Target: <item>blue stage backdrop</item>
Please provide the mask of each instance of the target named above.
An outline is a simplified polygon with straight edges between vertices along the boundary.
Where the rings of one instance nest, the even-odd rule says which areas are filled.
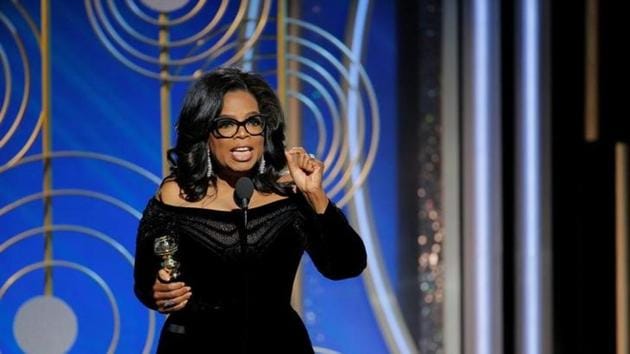
[[[327,161],[327,192],[344,210],[367,244],[369,255],[368,269],[360,278],[339,282],[326,279],[315,270],[306,255],[301,278],[301,312],[318,353],[364,353],[411,352],[409,336],[396,301],[397,176],[396,149],[399,142],[396,137],[396,35],[394,6],[390,0],[341,2],[304,0],[297,9],[293,2],[259,1],[218,2],[126,0],[44,1],[0,1],[0,247],[0,353],[132,353],[153,352],[164,316],[142,307],[132,292],[133,252],[138,221],[146,202],[155,192],[164,172],[163,144],[174,142],[174,126],[183,96],[194,75],[224,65],[236,65],[262,73],[285,98],[289,127],[298,132],[290,138]],[[48,28],[41,24],[47,5],[51,14]],[[162,15],[159,6],[172,6]]]

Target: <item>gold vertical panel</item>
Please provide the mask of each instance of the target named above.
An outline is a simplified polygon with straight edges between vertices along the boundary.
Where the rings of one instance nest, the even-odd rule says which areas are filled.
[[[591,142],[596,141],[599,137],[599,114],[598,110],[599,104],[599,99],[598,88],[599,84],[598,57],[599,43],[598,39],[599,27],[598,18],[599,14],[598,7],[598,0],[586,0],[586,14],[585,37],[586,41],[585,84],[585,137],[586,141]]]
[[[48,0],[41,0],[41,40],[40,44],[41,48],[42,98],[42,118],[43,122],[42,133],[43,169],[44,215],[44,226],[46,229],[44,241],[44,264],[46,265],[44,269],[44,295],[52,295],[53,289],[52,268],[49,264],[53,259],[52,236],[52,232],[50,228],[52,224],[52,198],[49,193],[52,188],[52,159],[49,157],[52,150],[52,134],[51,130],[52,126],[50,88],[51,84],[50,65],[50,4]]]
[[[168,64],[169,60],[169,37],[168,18],[165,13],[160,13],[159,18],[160,27],[159,32],[159,40],[160,50],[159,59],[161,64],[160,69],[161,78],[160,85],[161,120],[161,135],[162,169],[162,174],[165,178],[169,173],[169,166],[166,154],[171,144],[170,132],[171,118],[171,101],[170,92],[171,84],[169,80],[169,68]]]
[[[300,82],[297,76],[293,75],[290,76],[286,75],[286,68],[283,70],[286,82],[285,89],[285,97],[287,117],[287,142],[288,146],[301,146],[302,137],[302,124],[300,103],[298,99],[294,97],[288,97],[286,92],[287,88],[292,91],[297,92],[301,92],[300,87]],[[303,314],[303,263],[301,262],[295,277],[293,291],[292,306],[299,314]],[[291,18],[299,18],[300,10],[300,3],[297,1],[292,1],[288,9]],[[290,55],[299,56],[299,45],[294,42],[290,42],[285,48]],[[299,37],[299,27],[295,26],[288,28],[284,24],[283,27],[291,37]],[[287,63],[285,59],[285,64],[291,72],[299,72],[299,63],[294,60]]]
[[[300,136],[295,133],[299,131],[300,121],[296,119],[297,117],[294,110],[297,107],[287,105],[288,101],[287,88],[287,68],[286,53],[287,49],[286,40],[286,31],[287,1],[283,0],[279,0],[277,7],[277,93],[286,115],[287,146],[298,146],[300,141]],[[302,284],[303,280],[303,267],[301,262],[294,280],[291,303],[296,312],[303,315],[303,306],[302,302],[303,292]],[[294,8],[299,5],[294,3],[292,7]]]
[[[286,23],[285,24],[286,16],[286,0],[279,0],[277,7],[277,80],[277,93],[282,107],[285,107],[287,94],[286,96],[286,41],[285,37]],[[290,125],[290,121],[286,122]]]
[[[287,127],[287,139],[289,146],[297,146],[301,144],[302,130],[301,108],[300,101],[295,97],[288,97],[285,91],[285,98],[287,106],[286,110],[288,119],[290,123]],[[297,92],[301,92],[300,87],[300,79],[295,75],[285,76],[286,82],[286,86],[290,91]],[[292,1],[289,5],[288,11],[291,18],[300,18],[300,4],[296,1]],[[300,46],[293,41],[286,44],[286,49],[289,54],[295,57],[300,57]],[[300,27],[296,26],[291,26],[285,29],[292,38],[299,38],[300,32]],[[295,73],[300,72],[300,66],[298,61],[292,60],[286,64],[289,70]]]
[[[615,147],[615,201],[616,235],[616,305],[617,309],[616,324],[616,330],[617,354],[630,354],[629,342],[628,337],[630,329],[629,306],[628,295],[629,270],[630,264],[628,258],[628,238],[629,234],[628,221],[629,212],[628,203],[628,148],[627,144],[621,143],[617,143]]]

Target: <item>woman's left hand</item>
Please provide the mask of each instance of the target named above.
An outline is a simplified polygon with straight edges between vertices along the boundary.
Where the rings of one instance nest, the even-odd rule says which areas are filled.
[[[296,186],[305,196],[313,208],[318,213],[323,213],[328,205],[328,199],[323,189],[322,183],[323,177],[324,163],[311,156],[301,147],[294,147],[285,151],[289,172]]]

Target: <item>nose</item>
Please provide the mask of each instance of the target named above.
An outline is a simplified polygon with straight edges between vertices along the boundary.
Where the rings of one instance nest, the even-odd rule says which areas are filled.
[[[239,138],[243,139],[248,137],[249,135],[249,134],[246,130],[244,125],[240,125],[237,127],[237,131],[235,135],[238,139]]]

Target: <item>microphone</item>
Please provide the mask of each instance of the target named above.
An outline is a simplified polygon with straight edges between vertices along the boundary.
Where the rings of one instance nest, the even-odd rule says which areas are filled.
[[[244,302],[242,308],[244,326],[241,329],[241,353],[248,353],[249,329],[249,276],[247,267],[247,214],[248,206],[254,190],[254,186],[252,180],[247,177],[240,177],[236,183],[233,198],[237,206],[241,209],[242,215],[242,219],[239,223],[238,228],[241,253],[243,258],[242,269]]]
[[[244,257],[247,250],[247,238],[246,234],[247,230],[247,217],[248,205],[254,190],[254,186],[252,180],[247,177],[240,177],[237,181],[235,187],[233,197],[234,201],[241,210],[242,214],[242,219],[239,225],[239,233],[241,244],[241,249]]]
[[[237,181],[235,187],[233,198],[238,207],[245,210],[248,206],[250,200],[254,190],[254,186],[252,180],[247,177],[240,177]]]

